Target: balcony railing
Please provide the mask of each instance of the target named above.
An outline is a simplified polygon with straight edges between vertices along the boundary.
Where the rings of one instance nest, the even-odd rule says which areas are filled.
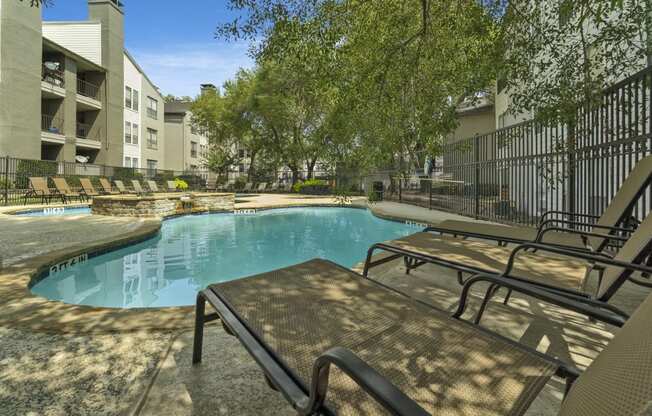
[[[98,127],[93,130],[91,125],[78,122],[76,126],[76,137],[84,139],[90,140],[101,141],[101,129]]]
[[[77,79],[77,93],[83,96],[94,99],[101,102],[101,91],[100,87],[94,84],[87,81],[81,79]]]
[[[46,65],[45,62],[42,66],[42,80],[52,85],[57,87],[64,88],[65,86],[65,79],[64,72],[60,69],[54,68],[53,65]]]
[[[42,114],[41,121],[41,128],[43,132],[58,134],[63,134],[63,119],[55,116],[46,114]]]

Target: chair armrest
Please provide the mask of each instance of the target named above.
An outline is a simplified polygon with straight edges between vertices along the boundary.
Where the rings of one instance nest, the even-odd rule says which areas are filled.
[[[548,216],[553,215],[559,215],[559,214],[571,216],[576,217],[589,218],[598,219],[601,217],[597,215],[577,213],[571,213],[570,211],[556,210],[550,210],[545,212],[540,216],[540,220],[539,222],[540,224],[546,220]]]
[[[603,238],[609,240],[614,240],[624,242],[629,238],[621,236],[612,234],[606,234],[590,232],[574,229],[559,227],[549,227],[551,228],[546,228],[539,231],[534,241],[536,243],[540,243],[546,233],[553,232],[561,232],[571,234],[577,234],[583,237],[598,237]]]
[[[602,229],[611,231],[615,231],[626,232],[630,233],[634,231],[633,229],[629,228],[618,227],[602,225],[578,221],[574,221],[559,219],[550,219],[540,223],[539,228],[540,231],[550,224],[558,224],[574,226],[589,226],[593,228]]]
[[[537,243],[523,243],[514,248],[510,255],[507,265],[503,274],[508,276],[513,268],[516,256],[519,252],[528,249],[534,249],[542,251],[545,251],[563,256],[572,258],[585,260],[599,264],[624,268],[629,270],[642,272],[652,274],[652,267],[645,265],[626,262],[607,257],[601,256],[591,253],[575,251],[570,251],[566,249]]]
[[[305,416],[316,414],[322,409],[328,390],[330,367],[335,366],[345,373],[392,415],[403,416],[425,416],[430,415],[424,409],[351,351],[342,347],[336,347],[327,351],[317,358],[313,366],[310,390],[310,395],[296,405],[298,413]]]
[[[465,311],[471,287],[475,284],[481,282],[487,282],[500,287],[504,287],[512,290],[578,313],[603,322],[619,327],[624,324],[628,316],[627,314],[607,303],[588,299],[582,300],[564,295],[555,294],[549,290],[542,289],[533,284],[515,280],[503,275],[478,274],[468,279],[463,288],[460,296],[460,300],[457,311],[452,316],[459,319]]]

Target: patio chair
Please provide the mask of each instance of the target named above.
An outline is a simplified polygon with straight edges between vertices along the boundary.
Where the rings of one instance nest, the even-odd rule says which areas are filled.
[[[139,181],[140,180],[131,180],[132,184],[132,187],[135,193],[139,195],[142,195],[146,193]]]
[[[367,277],[371,268],[395,259],[404,257],[407,271],[427,263],[433,264],[457,270],[459,283],[464,285],[463,274],[503,274],[509,278],[583,302],[605,305],[621,286],[628,280],[645,287],[652,287],[652,281],[644,277],[631,277],[634,271],[652,274],[652,268],[644,265],[652,253],[652,215],[651,213],[628,239],[615,236],[609,237],[626,241],[614,258],[593,253],[581,252],[538,243],[524,243],[514,248],[498,246],[479,241],[473,241],[440,236],[425,232],[416,233],[405,237],[372,245],[368,251],[362,275]],[[588,274],[595,269],[600,273],[600,280],[595,294],[588,293],[586,285]],[[479,322],[487,302],[496,293],[497,287],[490,287],[487,291],[476,322]],[[388,256],[374,260],[372,255],[378,250],[392,253]]]
[[[160,192],[158,186],[156,182],[152,180],[147,180],[146,182],[149,189],[152,193],[156,193]]]
[[[253,189],[253,184],[252,182],[248,182],[242,190],[242,192],[246,192],[247,193],[252,191]]]
[[[177,188],[176,183],[175,181],[168,180],[167,182],[166,180],[167,190],[170,192],[177,192],[181,190]]]
[[[100,185],[102,189],[101,188],[102,193],[103,193],[107,195],[115,195],[120,194],[120,191],[114,191],[112,187],[110,181],[105,178],[99,178]]]
[[[627,224],[632,215],[632,210],[638,200],[652,181],[652,156],[647,156],[637,162],[601,216],[572,213],[561,211],[548,211],[542,215],[537,228],[524,226],[509,226],[454,220],[445,220],[435,227],[430,227],[426,230],[451,235],[484,239],[496,241],[500,243],[520,243],[537,241],[562,247],[599,252],[603,250],[608,243],[608,239],[598,236],[587,236],[580,230],[571,228],[586,227],[592,232],[605,234],[629,232],[632,224]],[[559,214],[567,218],[558,218]]]
[[[257,188],[257,192],[265,192],[267,187],[267,183],[265,182],[261,183],[260,183]]]
[[[279,183],[277,182],[273,182],[267,190],[269,192],[274,192],[278,191],[279,187]]]
[[[85,193],[83,189],[79,192],[76,192],[72,190],[65,179],[61,177],[54,177],[52,179],[58,192],[64,197],[64,203],[67,203],[68,200],[72,198],[77,198],[81,202],[84,198],[88,200],[88,196]]]
[[[208,180],[206,183],[205,191],[214,191],[218,190],[218,178],[216,178],[212,180]]]
[[[131,194],[136,193],[132,191],[127,189],[122,180],[114,180],[114,182],[121,194]]]
[[[220,319],[227,333],[235,335],[262,370],[269,385],[280,392],[300,415],[447,415],[523,415],[553,374],[565,380],[567,394],[558,414],[562,416],[593,416],[638,415],[652,401],[652,326],[648,323],[652,312],[652,297],[648,297],[626,323],[609,312],[537,289],[525,288],[527,295],[622,328],[583,374],[572,365],[422,303],[326,260],[315,259],[305,263],[247,278],[211,285],[197,296],[193,364],[202,361],[204,323]],[[492,276],[487,277],[508,285],[515,283]],[[206,313],[206,301],[217,313]]]
[[[87,198],[89,197],[100,196],[100,193],[96,191],[90,179],[86,178],[80,178],[80,184]]]
[[[50,204],[51,198],[56,197],[61,198],[63,204],[65,201],[65,197],[57,190],[49,190],[47,178],[43,177],[29,177],[29,188],[24,196],[24,205],[26,205],[28,198],[41,198],[41,203],[45,203]]]

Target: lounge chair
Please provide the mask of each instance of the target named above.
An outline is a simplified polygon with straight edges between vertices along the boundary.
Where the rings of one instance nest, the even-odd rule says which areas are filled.
[[[591,232],[604,234],[628,232],[632,227],[627,224],[632,215],[632,210],[638,200],[652,181],[652,156],[647,156],[637,162],[602,215],[598,216],[583,214],[571,214],[561,211],[548,211],[541,216],[538,228],[522,226],[506,226],[465,221],[451,220],[444,221],[437,226],[427,228],[427,230],[452,235],[492,240],[501,243],[519,243],[539,241],[548,244],[582,250],[587,249],[598,252],[602,251],[608,243],[608,239],[597,236],[586,237],[581,230],[572,230],[573,227],[587,227]]]
[[[252,182],[248,182],[242,190],[242,192],[246,192],[247,193],[252,191],[253,189],[253,184]]]
[[[206,183],[205,191],[214,191],[218,190],[218,178],[216,178],[212,180],[208,180]]]
[[[279,183],[277,182],[273,182],[267,190],[269,192],[274,192],[278,191],[279,187]]]
[[[170,192],[177,192],[181,190],[177,188],[176,183],[175,181],[168,180],[167,182],[166,180],[167,190]]]
[[[146,182],[149,189],[152,193],[156,193],[160,192],[158,186],[156,182],[152,180],[147,180]]]
[[[47,178],[43,177],[29,177],[29,188],[24,196],[24,204],[27,204],[27,200],[32,197],[41,198],[41,203],[45,203],[50,204],[51,198],[56,197],[61,198],[63,204],[65,201],[65,197],[57,190],[50,190],[47,182]]]
[[[426,263],[431,263],[457,270],[459,283],[464,284],[462,273],[475,274],[505,274],[514,279],[565,296],[582,299],[582,301],[606,303],[627,280],[648,287],[652,287],[652,282],[631,277],[632,268],[622,269],[619,264],[639,265],[645,262],[652,253],[652,214],[650,214],[627,240],[614,258],[585,252],[580,252],[543,244],[525,243],[514,248],[498,246],[487,243],[439,236],[426,232],[417,233],[401,238],[372,245],[367,254],[362,276],[368,276],[370,268],[401,257],[405,258],[407,271]],[[595,294],[589,294],[585,285],[589,274],[594,269],[598,270],[601,276],[599,285]],[[479,320],[486,304],[497,288],[491,288],[487,292],[483,306],[477,318]],[[376,250],[388,251],[391,255],[374,260],[373,255]],[[525,250],[536,250],[535,254]],[[611,236],[620,240],[622,237]]]
[[[264,183],[260,183],[257,188],[257,192],[265,192],[267,187],[267,183],[263,182]]]
[[[72,198],[77,198],[81,202],[84,198],[88,199],[88,197],[85,193],[83,189],[79,192],[76,192],[72,190],[65,179],[61,177],[54,177],[52,179],[58,192],[64,197],[64,203],[67,203],[68,200]]]
[[[80,178],[80,184],[84,193],[87,198],[89,197],[100,196],[100,193],[96,191],[90,179],[86,178]]]
[[[305,263],[251,277],[213,285],[200,292],[197,297],[193,363],[201,362],[204,323],[219,319],[227,332],[236,336],[263,371],[266,381],[283,396],[300,415],[367,415],[390,414],[403,416],[522,415],[553,375],[565,379],[568,392],[558,414],[562,416],[609,416],[640,415],[652,399],[652,326],[648,323],[652,312],[652,297],[647,298],[585,372],[554,358],[405,296],[381,284],[328,261],[317,259]],[[528,295],[607,323],[622,326],[624,320],[606,311],[543,291],[525,288]],[[217,312],[206,314],[206,302]],[[490,276],[508,285],[515,283]]]
[[[114,182],[121,194],[133,194],[134,192],[127,189],[122,180],[114,180]]]
[[[115,195],[120,194],[120,191],[114,191],[112,187],[110,181],[105,178],[99,178],[99,180],[102,190],[103,193],[107,195]]]
[[[140,180],[132,180],[132,186],[134,190],[135,193],[139,195],[142,195],[146,193],[142,187],[139,181]]]

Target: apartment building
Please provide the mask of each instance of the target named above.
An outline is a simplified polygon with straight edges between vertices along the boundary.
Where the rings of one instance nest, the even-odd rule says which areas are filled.
[[[165,103],[164,109],[165,113],[165,125],[166,143],[165,164],[169,169],[178,170],[197,170],[202,168],[209,141],[207,136],[192,126],[192,114],[190,110],[191,102],[174,101],[174,102]],[[210,86],[203,86],[203,88],[210,88]]]
[[[125,49],[124,55],[124,142],[122,166],[138,168],[159,169],[171,169],[165,162],[165,156],[166,148],[164,115],[161,109],[164,99],[156,87],[131,55]]]
[[[1,2],[0,15],[0,153],[18,157],[63,161],[86,160],[93,163],[116,164],[122,162],[122,88],[124,74],[122,56],[124,48],[123,11],[118,0],[88,0],[89,20],[81,22],[41,22],[40,9],[29,7],[29,2]]]

